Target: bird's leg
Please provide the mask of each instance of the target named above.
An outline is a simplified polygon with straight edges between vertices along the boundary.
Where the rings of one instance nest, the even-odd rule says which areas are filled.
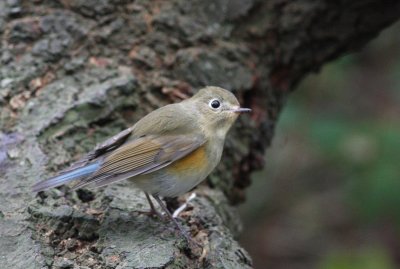
[[[146,192],[145,191],[145,195],[147,199],[151,209],[150,213],[152,214],[156,214],[160,219],[163,219],[163,217],[161,213],[157,211],[151,199],[149,194]]]
[[[153,216],[156,215],[161,219],[163,219],[163,215],[157,210],[156,209],[151,199],[149,194],[146,192],[144,192],[147,200],[149,204],[150,207],[150,211],[136,211],[142,214],[151,215]]]
[[[158,203],[163,210],[167,215],[169,219],[173,222],[183,236],[184,236],[188,243],[192,243],[197,246],[201,246],[191,238],[179,223],[172,215],[166,206],[158,196],[154,195],[153,196],[154,198]]]

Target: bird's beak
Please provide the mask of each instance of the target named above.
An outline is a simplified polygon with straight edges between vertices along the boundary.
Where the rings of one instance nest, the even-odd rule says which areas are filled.
[[[239,107],[237,108],[233,108],[229,110],[229,111],[237,113],[244,113],[253,111],[249,108],[243,108]]]

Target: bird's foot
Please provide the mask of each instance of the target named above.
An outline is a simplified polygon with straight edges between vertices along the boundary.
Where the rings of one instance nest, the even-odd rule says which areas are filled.
[[[181,212],[183,212],[188,206],[189,202],[195,198],[196,198],[196,194],[197,193],[193,192],[182,205],[177,208],[172,214],[173,218],[177,218]]]
[[[161,213],[153,208],[152,208],[148,211],[144,211],[138,210],[134,211],[137,212],[139,214],[144,215],[155,218],[156,217],[157,217],[162,220],[166,219],[165,218],[165,216]]]

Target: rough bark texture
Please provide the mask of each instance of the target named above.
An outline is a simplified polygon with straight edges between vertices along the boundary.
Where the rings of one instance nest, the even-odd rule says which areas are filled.
[[[270,142],[279,112],[287,96],[301,78],[308,73],[319,69],[323,63],[359,48],[400,16],[400,5],[398,1],[371,0],[367,1],[209,0],[134,1],[122,0],[40,0],[30,1],[9,0],[0,2],[1,65],[0,76],[0,263],[3,268],[133,268],[251,268],[251,260],[234,239],[240,230],[240,222],[232,204],[241,202],[252,171],[262,168],[264,151]],[[234,91],[244,105],[254,108],[251,116],[243,116],[230,135],[222,162],[198,193],[198,197],[182,216],[184,225],[206,246],[202,254],[188,250],[181,238],[159,221],[135,212],[148,209],[143,195],[121,183],[94,191],[68,192],[68,187],[47,191],[36,197],[30,190],[31,185],[70,163],[99,142],[125,128],[153,109],[188,96],[204,85],[218,85]]]

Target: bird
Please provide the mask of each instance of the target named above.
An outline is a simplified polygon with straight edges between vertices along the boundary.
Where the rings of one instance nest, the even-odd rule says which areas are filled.
[[[151,199],[152,196],[185,238],[189,241],[191,240],[177,220],[172,215],[160,198],[173,198],[188,192],[205,179],[215,168],[220,162],[227,133],[241,113],[250,112],[252,109],[240,107],[238,100],[232,92],[216,86],[208,86],[201,89],[193,96],[180,102],[166,105],[155,110],[145,116],[132,126],[101,143],[79,160],[53,177],[40,181],[32,186],[33,192],[38,192],[73,182],[72,190],[88,186],[100,187],[123,180],[130,180],[134,186],[144,191],[152,212],[157,212]]]

